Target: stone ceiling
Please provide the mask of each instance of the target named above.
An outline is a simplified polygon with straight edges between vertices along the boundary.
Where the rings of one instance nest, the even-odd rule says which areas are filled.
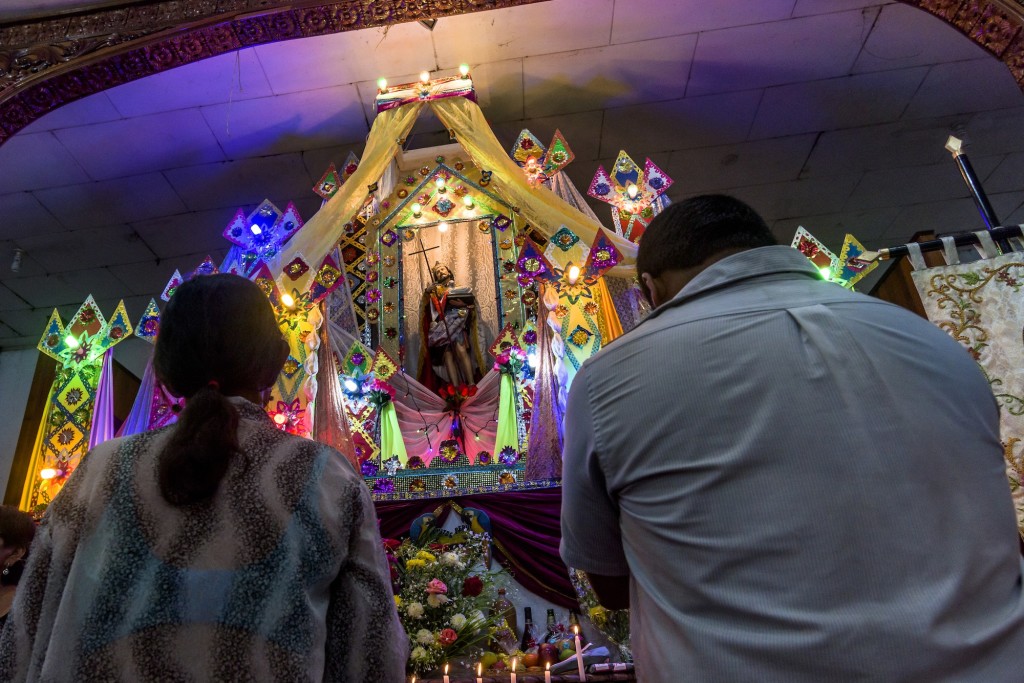
[[[943,144],[951,130],[966,134],[972,159],[1004,224],[1024,221],[1024,96],[1005,65],[941,20],[907,4],[864,0],[553,0],[525,6],[440,19],[432,31],[415,23],[260,45],[191,64],[100,92],[44,115],[0,147],[0,348],[35,344],[54,306],[67,318],[90,292],[108,312],[121,297],[135,319],[176,269],[191,269],[208,254],[218,257],[227,250],[220,234],[239,206],[250,210],[265,196],[281,206],[293,200],[307,219],[320,205],[310,189],[330,161],[340,164],[351,150],[359,154],[371,122],[376,80],[412,81],[423,68],[444,75],[470,63],[482,107],[500,139],[509,146],[524,126],[545,141],[560,128],[578,156],[566,173],[584,191],[599,163],[607,167],[622,148],[639,161],[648,156],[674,178],[673,199],[710,191],[731,193],[754,204],[786,242],[801,223],[836,249],[849,231],[871,247],[889,246],[927,228],[941,232],[978,228],[980,219]],[[435,119],[423,118],[408,143],[418,148],[448,142]],[[16,248],[25,251],[19,273],[9,270]],[[604,205],[594,207],[602,219],[610,217]]]

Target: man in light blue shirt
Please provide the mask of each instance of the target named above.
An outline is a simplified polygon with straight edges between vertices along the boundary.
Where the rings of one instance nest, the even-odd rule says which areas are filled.
[[[643,286],[655,309],[642,324],[586,362],[573,382],[566,415],[561,554],[568,565],[586,570],[606,607],[631,607],[632,641],[639,680],[645,683],[716,682],[928,681],[1024,682],[1024,601],[1015,517],[1004,469],[996,403],[983,374],[965,351],[942,331],[906,310],[822,281],[817,269],[799,252],[777,244],[763,220],[748,206],[727,196],[703,196],[670,206],[645,231],[636,264]]]

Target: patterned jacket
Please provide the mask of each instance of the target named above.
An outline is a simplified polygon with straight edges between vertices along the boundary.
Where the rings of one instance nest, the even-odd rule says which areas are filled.
[[[394,608],[387,568],[368,491],[348,461],[332,448],[280,432],[259,407],[240,398],[231,399],[240,413],[239,436],[243,455],[234,458],[213,500],[184,508],[171,507],[161,496],[156,475],[157,457],[175,426],[101,444],[86,457],[49,508],[38,531],[8,622],[0,638],[0,681],[338,681],[390,683],[403,680],[407,644]]]

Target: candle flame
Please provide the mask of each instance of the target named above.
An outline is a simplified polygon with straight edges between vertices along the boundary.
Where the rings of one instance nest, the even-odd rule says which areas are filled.
[[[478,677],[481,675],[482,671],[482,664],[480,663],[478,663],[477,669],[477,673]]]
[[[573,626],[574,634],[578,636],[579,634],[579,628],[578,624]]]
[[[448,673],[449,666],[446,662],[444,670],[445,675],[449,674]]]
[[[512,662],[512,670],[515,671],[517,667],[517,658],[515,657],[513,657]]]

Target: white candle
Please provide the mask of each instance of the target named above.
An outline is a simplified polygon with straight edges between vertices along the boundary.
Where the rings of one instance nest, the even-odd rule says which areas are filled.
[[[510,683],[517,683],[517,677],[516,673],[517,663],[517,658],[513,657],[511,664],[511,676]]]
[[[584,665],[582,657],[581,640],[579,634],[579,626],[574,625],[574,640],[578,670],[578,675],[581,682],[585,682],[587,680],[584,668]]]
[[[545,674],[545,683],[551,683],[550,663],[546,663]]]
[[[443,679],[443,683],[450,683],[450,680],[448,674],[449,665],[445,663]]]

